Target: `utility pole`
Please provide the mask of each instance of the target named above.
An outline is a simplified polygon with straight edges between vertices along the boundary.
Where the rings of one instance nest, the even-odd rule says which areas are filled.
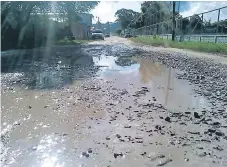
[[[175,18],[175,7],[176,3],[177,2],[173,1],[173,21],[172,34],[172,41],[175,41],[175,28],[176,24],[174,23],[176,23]]]
[[[100,18],[98,16],[98,29],[101,29],[102,30],[103,26],[102,28],[102,23],[100,22]]]

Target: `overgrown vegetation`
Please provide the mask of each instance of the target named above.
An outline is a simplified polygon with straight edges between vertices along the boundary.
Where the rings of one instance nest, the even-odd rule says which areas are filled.
[[[218,53],[227,54],[227,44],[214,43],[198,42],[182,42],[167,40],[156,37],[157,38],[149,37],[138,37],[134,38],[131,38],[132,41],[148,45],[155,46],[170,47],[174,48],[187,49],[204,52],[214,53]]]
[[[7,1],[2,1],[1,4],[1,50],[14,49],[28,48],[32,48],[42,46],[50,45],[66,37],[69,39],[73,40],[73,35],[71,31],[71,24],[74,22],[79,22],[81,19],[78,13],[88,12],[95,7],[99,3],[96,1],[83,1],[85,2],[77,1],[69,1],[65,2],[59,1],[56,2],[52,1]]]

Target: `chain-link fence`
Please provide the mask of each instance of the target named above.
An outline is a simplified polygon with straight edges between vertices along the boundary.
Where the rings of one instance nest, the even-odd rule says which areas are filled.
[[[194,14],[193,16],[183,17],[178,13],[180,12],[175,12],[175,30],[176,40],[181,41],[193,41],[208,42],[223,43],[227,43],[227,6],[220,8],[211,11],[205,12],[198,14]],[[168,11],[168,12],[160,10],[160,11],[147,17],[143,24],[145,24],[140,28],[131,30],[132,36],[144,35],[149,36],[158,35],[162,38],[167,39],[172,39],[173,25],[174,25],[172,12]]]

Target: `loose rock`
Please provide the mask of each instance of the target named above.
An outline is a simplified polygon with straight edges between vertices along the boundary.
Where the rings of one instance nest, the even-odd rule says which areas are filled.
[[[82,156],[87,157],[88,159],[89,155],[89,154],[85,152],[82,152]]]
[[[196,112],[194,112],[194,117],[196,118],[200,118],[199,114]]]
[[[114,158],[117,158],[119,156],[123,156],[123,154],[121,153],[114,153]]]
[[[172,162],[172,159],[168,158],[169,159],[166,159],[162,161],[161,161],[157,164],[155,165],[158,166],[163,166],[169,163],[170,162]]]
[[[93,152],[91,148],[89,148],[88,151],[88,153],[92,153]]]
[[[170,117],[166,117],[165,120],[165,121],[170,122],[171,122]]]

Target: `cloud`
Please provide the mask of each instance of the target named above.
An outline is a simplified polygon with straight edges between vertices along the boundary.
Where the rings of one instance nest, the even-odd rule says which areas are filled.
[[[142,2],[140,1],[101,1],[96,8],[91,11],[95,18],[94,18],[93,22],[97,22],[98,19],[95,17],[99,17],[102,23],[104,23],[108,21],[112,22],[116,20],[116,17],[114,16],[116,11],[122,8],[129,9],[131,9],[135,11],[140,12],[140,7]]]
[[[227,2],[223,1],[224,2],[216,1],[210,2],[206,2],[202,1],[204,2],[189,2],[189,6],[187,11],[181,12],[181,14],[184,18],[185,17],[191,16],[195,14],[200,14],[200,13],[209,11],[226,6],[227,6]],[[207,13],[203,15],[203,16],[205,20],[210,20],[211,18],[211,22],[213,22],[217,21],[218,17],[218,11],[212,11],[214,12]],[[227,18],[227,8],[225,8],[220,10],[220,20],[223,20]]]

